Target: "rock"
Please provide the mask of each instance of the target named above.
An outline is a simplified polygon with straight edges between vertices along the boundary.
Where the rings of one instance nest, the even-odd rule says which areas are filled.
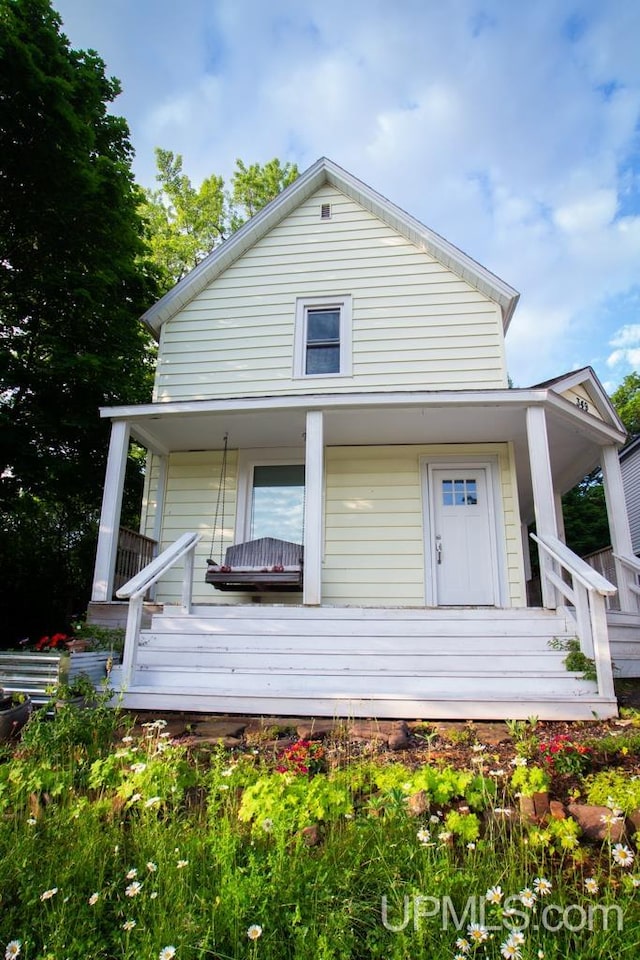
[[[398,730],[398,731],[389,736],[388,743],[389,750],[395,751],[408,749],[409,745],[409,737],[405,731]]]
[[[425,790],[421,790],[407,798],[407,813],[411,816],[420,816],[429,810],[429,804],[428,795]]]
[[[522,819],[528,822],[536,822],[536,814],[534,801],[533,797],[521,795],[519,799],[520,813]]]
[[[578,823],[587,838],[598,841],[610,840],[615,843],[621,841],[625,835],[625,823],[623,818],[613,824],[607,823],[605,818],[611,818],[612,812],[608,807],[573,803],[568,805],[568,812]]]
[[[389,737],[396,733],[398,728],[396,724],[388,721],[377,721],[355,721],[349,724],[348,734],[351,740],[369,740],[388,741]]]
[[[505,742],[509,742],[512,738],[506,725],[500,722],[493,723],[485,722],[480,722],[475,725],[477,740],[482,743],[491,746],[496,746]]]
[[[630,813],[628,817],[629,822],[633,827],[633,833],[640,833],[640,808]]]
[[[314,824],[307,827],[302,830],[302,836],[304,841],[307,846],[317,846],[320,840],[320,828],[318,824]]]
[[[339,728],[340,724],[333,720],[313,719],[307,721],[299,722],[296,726],[297,737],[302,740],[321,740],[332,734],[335,730]]]
[[[547,791],[535,793],[533,796],[533,801],[536,819],[540,820],[546,818],[550,813],[550,806],[549,795]]]
[[[209,740],[221,740],[229,737],[234,738],[241,738],[246,726],[246,722],[236,722],[225,719],[216,719],[210,718],[193,724],[193,733],[200,738],[205,738]]]
[[[550,816],[555,819],[566,819],[567,815],[566,810],[564,806],[561,802],[555,800],[551,800],[549,804],[549,808]]]

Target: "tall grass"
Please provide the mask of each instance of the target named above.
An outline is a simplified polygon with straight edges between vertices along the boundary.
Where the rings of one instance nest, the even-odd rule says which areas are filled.
[[[222,750],[198,756],[169,741],[160,723],[148,726],[141,738],[114,738],[117,715],[112,711],[77,712],[68,707],[54,719],[33,718],[21,743],[0,763],[0,942],[7,953],[34,960],[132,958],[263,958],[267,960],[403,960],[503,956],[561,958],[635,958],[640,944],[638,870],[615,863],[609,842],[595,848],[518,822],[508,784],[497,791],[495,777],[428,767],[418,769],[360,761],[323,774],[277,773],[252,753],[232,758]],[[412,817],[407,797],[421,795],[424,811]],[[607,930],[598,908],[611,906]],[[524,943],[513,942],[512,927],[523,930]]]

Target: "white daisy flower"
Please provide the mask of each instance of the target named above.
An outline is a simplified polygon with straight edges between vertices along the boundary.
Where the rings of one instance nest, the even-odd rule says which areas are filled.
[[[128,932],[132,930],[136,925],[136,921],[134,920],[126,920],[122,925],[122,929]]]
[[[40,901],[45,901],[50,899],[57,894],[59,888],[55,887],[43,892],[40,896]]]
[[[88,903],[92,906],[96,904],[100,896],[98,892],[94,892],[88,899]]]
[[[503,897],[503,893],[500,886],[498,885],[490,888],[486,891],[485,898],[487,902],[494,904],[500,904]]]
[[[613,847],[612,854],[614,861],[619,865],[625,868],[631,866],[635,858],[634,853],[625,845],[618,843]]]
[[[486,926],[472,922],[467,928],[467,934],[470,940],[476,945],[486,941],[489,935]]]
[[[132,898],[136,896],[140,893],[142,885],[139,881],[135,881],[128,885],[125,890],[125,896]]]
[[[5,954],[5,960],[11,960],[18,957],[21,951],[21,940],[12,940],[7,943]]]
[[[176,952],[176,948],[172,945],[168,945],[161,950],[159,954],[159,960],[172,960],[175,956]]]
[[[590,877],[585,879],[584,884],[586,891],[590,894],[597,894],[599,891],[599,885],[597,881],[594,877]]]
[[[247,932],[247,936],[250,940],[255,941],[262,935],[262,927],[257,924],[253,924],[249,926]]]
[[[552,884],[546,878],[542,877],[536,877],[534,880],[534,888],[536,893],[540,896],[546,896],[551,893],[552,889]]]

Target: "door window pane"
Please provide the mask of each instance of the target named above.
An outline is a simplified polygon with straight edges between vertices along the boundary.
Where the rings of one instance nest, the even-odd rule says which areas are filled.
[[[478,501],[477,486],[477,480],[474,478],[470,479],[450,479],[442,481],[442,506],[456,506],[477,505]]]

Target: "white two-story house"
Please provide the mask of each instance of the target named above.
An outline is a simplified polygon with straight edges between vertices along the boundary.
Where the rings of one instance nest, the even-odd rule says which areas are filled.
[[[605,600],[615,589],[564,546],[560,496],[598,464],[602,465],[622,603],[638,614],[637,559],[633,559],[618,457],[626,433],[591,368],[524,389],[509,388],[503,342],[519,296],[510,286],[330,160],[321,159],[148,310],[143,319],[160,341],[152,403],[101,410],[112,429],[90,617],[128,614],[124,660],[111,676],[126,705],[137,708],[384,717],[590,717],[616,714]],[[125,585],[115,588],[124,466],[131,437],[149,451],[140,540],[152,546],[155,559]],[[559,645],[575,637],[596,668],[596,681],[566,670]],[[528,525],[536,528],[532,571]]]

